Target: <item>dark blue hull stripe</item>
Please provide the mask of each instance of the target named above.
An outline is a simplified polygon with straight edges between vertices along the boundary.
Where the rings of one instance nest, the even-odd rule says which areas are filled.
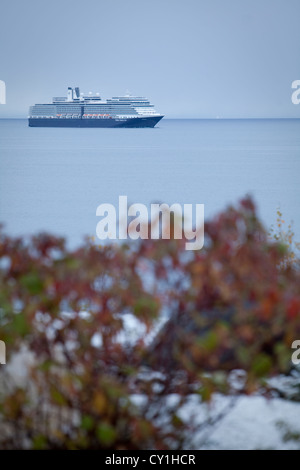
[[[153,127],[161,120],[163,116],[156,116],[154,117],[146,117],[132,118],[124,120],[118,120],[113,118],[105,119],[68,119],[46,118],[48,119],[40,118],[29,118],[28,123],[30,127],[58,127],[85,128],[124,128],[130,128]]]

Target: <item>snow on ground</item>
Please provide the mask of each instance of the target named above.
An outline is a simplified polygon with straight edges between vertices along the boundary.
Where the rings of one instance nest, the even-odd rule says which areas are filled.
[[[283,429],[278,426],[278,422],[284,422],[288,430],[300,433],[300,403],[277,398],[266,399],[260,396],[241,396],[235,399],[235,405],[228,410],[229,405],[233,398],[220,395],[215,395],[211,403],[207,406],[200,403],[198,395],[190,395],[190,401],[177,412],[183,420],[190,423],[194,421],[199,424],[209,417],[212,418],[227,408],[228,413],[217,423],[191,435],[187,436],[185,450],[192,449],[236,449],[300,449],[300,439],[297,443],[292,441],[283,442]],[[25,347],[21,353],[15,356],[6,367],[8,372],[13,375],[15,384],[22,386],[28,376],[28,369],[34,361],[32,354]],[[170,406],[175,406],[178,398],[175,394],[168,397]]]
[[[258,449],[291,449],[300,448],[300,441],[297,443],[291,441],[283,442],[283,431],[277,423],[284,422],[289,430],[300,432],[300,403],[274,398],[267,400],[265,397],[255,396],[250,397],[244,396],[238,398],[235,405],[221,421],[210,429],[203,432],[196,433],[193,437],[189,448],[194,449],[223,449],[240,450],[247,449],[251,450]],[[214,399],[214,404],[211,410],[212,414],[219,412],[229,405],[230,397],[216,396]],[[195,408],[191,403],[190,412],[191,416],[198,415]],[[188,416],[188,410],[184,410],[184,415]],[[202,413],[199,406],[199,418]]]

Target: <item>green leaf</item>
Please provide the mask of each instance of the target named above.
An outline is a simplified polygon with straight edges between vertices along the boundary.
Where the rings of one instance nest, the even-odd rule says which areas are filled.
[[[51,392],[51,397],[53,401],[57,404],[61,406],[66,405],[67,402],[65,398],[56,388],[52,387]]]
[[[252,371],[256,377],[261,377],[267,374],[271,368],[272,364],[271,358],[267,355],[263,353],[262,353],[255,357],[252,366]]]
[[[281,243],[278,243],[277,247],[279,254],[283,256],[287,254],[288,252],[288,245],[285,243],[279,242]]]
[[[136,302],[134,306],[134,314],[138,316],[147,314],[151,317],[156,315],[158,310],[158,305],[156,300],[149,296],[149,297],[144,296],[144,297],[139,298]]]
[[[24,313],[19,313],[14,316],[12,324],[12,329],[22,336],[24,336],[29,333],[30,329],[25,317]]]
[[[32,272],[30,273],[25,275],[21,277],[20,282],[21,285],[26,288],[31,295],[36,295],[40,293],[43,289],[43,283],[37,273]]]
[[[207,350],[212,351],[217,347],[218,343],[218,338],[215,332],[211,331],[210,331],[203,337],[199,338],[199,339],[197,342],[200,346]]]
[[[285,372],[289,370],[290,366],[291,356],[291,350],[283,343],[277,343],[275,346],[275,351],[277,358],[279,366],[281,372]]]
[[[94,425],[94,421],[92,417],[88,415],[83,415],[82,418],[81,423],[81,427],[84,429],[88,431],[92,429]]]
[[[51,367],[54,363],[52,360],[48,359],[46,360],[38,366],[40,370],[45,372],[49,371]]]
[[[240,346],[236,348],[236,354],[238,359],[245,368],[247,368],[251,357],[247,348],[248,347]]]
[[[38,435],[34,437],[33,442],[33,449],[36,450],[42,450],[46,448],[47,446],[47,439],[42,435]]]
[[[98,428],[97,429],[97,434],[98,438],[103,445],[106,446],[113,444],[116,439],[116,430],[108,423],[102,422],[104,423],[99,424]]]
[[[208,386],[203,386],[199,391],[199,393],[204,403],[205,402],[210,401],[212,393],[212,391],[210,387]]]

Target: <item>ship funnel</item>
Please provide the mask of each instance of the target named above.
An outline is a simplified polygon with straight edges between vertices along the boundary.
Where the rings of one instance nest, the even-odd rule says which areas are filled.
[[[80,91],[79,87],[75,87],[75,98],[78,99],[80,98]]]
[[[67,101],[72,101],[73,99],[73,89],[70,87],[68,87],[67,97]]]

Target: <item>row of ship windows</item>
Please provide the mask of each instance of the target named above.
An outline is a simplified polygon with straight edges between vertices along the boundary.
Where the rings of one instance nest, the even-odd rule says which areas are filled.
[[[135,108],[121,108],[117,107],[113,108],[104,107],[98,108],[100,107],[86,107],[82,110],[79,108],[66,108],[58,107],[54,109],[44,108],[31,108],[30,112],[33,113],[40,112],[48,114],[49,113],[79,113],[94,112],[102,113],[105,112],[121,112],[125,113],[126,112],[133,113],[137,112]],[[143,111],[143,109],[141,108],[137,108],[138,111]],[[153,111],[148,109],[147,109],[146,111]]]
[[[70,114],[66,115],[30,115],[29,118],[38,119],[55,119],[53,118],[60,119],[81,119],[81,115],[73,114]],[[111,119],[112,117],[111,115],[107,114],[86,114],[82,116],[82,119]],[[135,118],[136,118],[136,116],[130,115],[115,115],[114,118],[122,119]]]
[[[90,107],[88,108],[84,108],[84,112],[88,112],[92,111],[99,112],[107,111],[114,112],[118,111],[123,112],[135,112],[135,110],[131,108],[112,108],[104,107],[100,109],[96,107]]]
[[[142,109],[146,109],[153,108],[153,106],[140,106],[116,105],[112,106],[106,105],[91,105],[93,104],[82,107],[78,106],[59,106],[61,105],[55,106],[35,106],[31,107],[31,109],[38,110],[42,109],[53,110],[59,109],[70,110],[74,110],[89,109],[93,108],[101,110],[102,109],[136,109],[134,108]]]
[[[145,107],[152,106],[150,107],[154,106],[148,102],[120,102],[122,101],[110,102],[109,100],[105,103],[97,103],[97,105],[104,106],[102,105],[113,106],[119,105],[124,106],[141,106]],[[70,106],[78,105],[78,103],[62,103],[63,105]],[[54,104],[44,104],[41,106],[51,106]],[[56,106],[60,104],[61,103],[54,103]],[[79,105],[83,106],[85,105],[87,105],[83,103]]]
[[[110,102],[108,99],[106,102],[88,103],[76,103],[72,102],[50,103],[38,103],[31,107],[38,107],[36,106],[43,107],[50,107],[62,105],[63,106],[83,106],[96,104],[97,106],[101,106],[105,105],[110,106],[115,106],[119,105],[124,106],[153,106],[155,105],[148,103],[150,102],[122,102],[118,101],[114,102]]]
[[[147,106],[138,105],[130,106],[129,107],[127,103],[117,103],[119,104],[109,105],[110,104],[92,105],[85,106],[82,108],[87,109],[100,109],[98,110],[105,109],[131,109],[135,108],[144,109],[153,108],[153,105]],[[57,110],[68,110],[72,111],[81,112],[80,111],[82,107],[80,106],[69,105],[63,106],[40,105],[36,105],[31,107],[31,109],[36,110],[42,110],[47,109],[47,111],[59,109]]]
[[[127,115],[139,114],[135,112],[131,110],[125,113],[124,112],[120,113],[116,112],[110,112],[101,110],[101,113],[99,110],[95,111],[90,110],[83,113],[71,112],[73,111],[65,112],[51,112],[44,110],[43,112],[39,111],[41,112],[32,111],[28,114],[33,115],[51,115],[55,116],[70,115],[98,115],[122,115],[129,114]]]
[[[134,110],[120,110],[116,110],[100,109],[102,110],[96,109],[89,109],[84,111],[83,115],[84,114],[94,113],[99,114],[111,113],[114,114],[136,114],[138,113]],[[80,109],[79,111],[75,110],[59,110],[55,111],[49,110],[33,110],[32,109],[31,114],[39,115],[43,115],[48,114],[46,115],[67,114],[81,114]]]
[[[126,109],[118,108],[112,109],[104,107],[100,109],[96,107],[91,107],[83,109],[83,114],[94,113],[98,113],[98,114],[102,113],[125,114],[150,113],[155,113],[155,109],[146,109],[138,108],[137,110],[128,108]],[[81,114],[81,109],[71,108],[63,108],[51,109],[35,108],[30,110],[31,114],[37,114],[42,115],[46,114],[49,115],[54,114],[52,115],[59,114]]]
[[[118,104],[120,103],[133,104],[139,103],[145,105],[150,104],[150,102],[148,101],[141,101],[135,100],[137,101],[131,100],[133,101],[125,100],[107,100],[107,103]]]

